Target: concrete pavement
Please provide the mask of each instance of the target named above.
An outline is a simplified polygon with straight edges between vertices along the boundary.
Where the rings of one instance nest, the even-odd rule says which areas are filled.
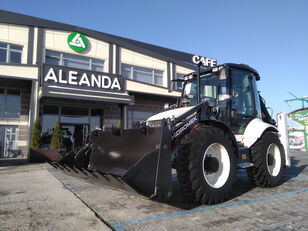
[[[0,230],[26,230],[24,231],[36,230],[110,230],[96,215],[92,210],[88,207],[49,172],[46,168],[47,164],[29,164],[24,160],[0,160]]]

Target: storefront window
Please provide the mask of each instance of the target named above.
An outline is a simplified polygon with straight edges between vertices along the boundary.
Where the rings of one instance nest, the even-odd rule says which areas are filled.
[[[152,69],[141,67],[124,64],[121,65],[121,70],[122,76],[126,78],[135,80],[143,82],[157,85],[162,86],[163,84],[163,71]]]
[[[43,148],[48,148],[51,141],[51,138],[53,133],[53,129],[56,123],[56,121],[59,117],[58,114],[59,108],[58,106],[48,105],[44,105],[44,110],[43,108],[44,113],[42,117],[42,138]]]
[[[55,65],[65,66],[69,67],[95,71],[102,72],[104,71],[104,60],[102,60],[91,58],[75,55],[64,53],[59,52],[50,50],[46,50],[46,56],[45,63]]]
[[[141,122],[156,113],[152,112],[148,112],[138,111],[128,111],[128,127],[129,129],[134,128],[138,128]]]
[[[18,89],[7,89],[6,102],[6,115],[4,116],[11,118],[15,118],[19,117],[20,111],[20,90]]]
[[[20,113],[20,107],[21,101],[20,90],[18,89],[14,89],[0,88],[0,117],[17,118],[19,117]]]
[[[101,123],[102,125],[101,120],[102,110],[100,109],[91,109],[90,126],[90,131],[92,131],[96,129],[100,129],[101,127]]]
[[[1,89],[0,87],[0,117],[3,117],[4,115],[5,108],[4,106],[4,101],[5,103],[4,98],[5,94],[4,96],[5,90],[6,89]]]
[[[21,63],[22,49],[23,47],[21,46],[4,43],[0,43],[0,62],[9,63]]]
[[[0,157],[3,158],[13,158],[18,156],[18,137],[19,133],[18,132],[18,126],[0,126]]]
[[[74,149],[85,144],[88,137],[89,132],[101,127],[102,121],[102,109],[94,109],[62,106],[44,105],[44,112],[42,118],[42,127],[43,147],[48,148],[50,144],[54,126],[55,126],[56,120],[59,119],[63,136],[63,143],[67,151]]]
[[[84,124],[89,124],[89,113],[88,108],[80,108],[66,107],[62,107],[61,111],[61,115],[60,122],[63,123],[67,123]]]

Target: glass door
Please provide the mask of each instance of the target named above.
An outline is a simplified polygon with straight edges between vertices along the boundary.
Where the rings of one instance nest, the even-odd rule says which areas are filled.
[[[18,153],[18,130],[17,126],[5,126],[4,133],[4,141],[3,157],[6,158],[10,158],[17,157]]]

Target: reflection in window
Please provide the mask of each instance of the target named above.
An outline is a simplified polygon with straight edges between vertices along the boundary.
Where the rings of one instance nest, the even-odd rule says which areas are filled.
[[[121,72],[122,76],[126,78],[135,80],[147,83],[163,86],[163,71],[152,69],[141,67],[124,64],[122,64],[121,67]]]
[[[101,121],[102,111],[101,109],[91,109],[90,126],[90,131],[92,131],[96,129],[101,129],[101,123],[102,125]]]
[[[0,88],[0,117],[17,118],[19,117],[20,113],[20,106],[21,102],[20,89],[16,89]]]
[[[44,105],[43,111],[42,122],[42,131],[43,147],[48,148],[50,143],[53,132],[54,127],[57,119],[59,119],[64,139],[64,146],[70,150],[75,147],[83,143],[86,139],[88,135],[89,129],[92,131],[98,128],[101,128],[102,120],[102,109],[94,109],[74,107],[60,106],[48,105]],[[71,142],[68,141],[71,140]]]
[[[58,106],[48,105],[44,105],[43,111],[44,113],[42,117],[42,138],[43,148],[48,148],[50,143],[53,132],[53,129],[56,123],[56,121],[59,117],[58,114],[59,108]]]
[[[134,111],[130,110],[132,111],[128,111],[128,128],[138,128],[141,122],[156,113],[152,112],[148,112],[138,111]]]
[[[243,134],[247,124],[256,117],[255,111],[254,98],[253,94],[254,94],[252,86],[252,79],[250,71],[234,68],[232,68],[231,72],[232,76],[231,89],[232,104],[231,109],[231,126],[234,132],[239,134]]]
[[[76,68],[101,72],[105,71],[104,70],[104,60],[102,60],[86,57],[71,54],[63,53],[55,51],[50,50],[46,50],[46,52],[45,63],[53,65],[67,66],[68,67]]]
[[[0,115],[1,117],[4,116],[5,108],[4,101],[5,103],[5,89],[1,89],[0,87]]]
[[[0,126],[0,158],[14,158],[18,156],[18,141],[19,133],[18,126]]]
[[[181,91],[183,87],[183,83],[185,82],[176,81],[175,84],[175,90]],[[182,79],[184,75],[184,74],[177,73],[176,75],[176,79]]]
[[[23,47],[21,46],[4,43],[0,43],[0,62],[9,63],[14,63],[19,64],[21,63],[22,49]]]
[[[200,76],[200,98],[201,102],[204,101],[208,101],[210,105],[212,105],[216,102],[218,95],[217,88],[218,90],[219,80],[218,76],[214,73],[209,73]],[[195,78],[191,80],[187,82],[186,82],[184,90],[184,95],[183,97],[188,99],[189,101],[189,106],[193,106],[197,104],[197,85],[196,78]]]
[[[62,107],[61,111],[61,115],[60,122],[63,123],[74,123],[83,124],[87,124],[89,123],[88,112],[89,114],[88,108],[84,108],[68,107]]]
[[[15,118],[19,117],[20,113],[20,90],[18,89],[7,89],[6,102],[6,117]]]

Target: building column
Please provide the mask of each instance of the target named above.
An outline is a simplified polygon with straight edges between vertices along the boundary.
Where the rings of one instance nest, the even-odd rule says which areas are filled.
[[[38,117],[39,104],[38,93],[38,80],[32,80],[31,94],[30,101],[30,105],[29,116],[28,125],[29,129],[28,136],[28,146],[30,150],[30,148],[32,133],[33,126],[35,121]],[[28,159],[29,157],[29,151],[28,153]]]
[[[126,104],[122,104],[120,105],[121,113],[121,128],[126,129],[128,128],[128,119],[127,106]]]

